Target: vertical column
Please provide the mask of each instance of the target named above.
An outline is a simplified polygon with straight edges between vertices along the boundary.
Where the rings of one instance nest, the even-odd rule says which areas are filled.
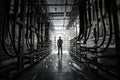
[[[39,47],[40,43],[40,17],[38,17],[37,21],[38,27],[37,40],[37,47]]]
[[[116,0],[112,0],[111,4],[112,2],[112,6],[113,10],[112,8],[113,12],[113,16],[114,28],[115,40],[116,52],[118,59],[117,57],[118,60],[118,64],[120,68],[120,59],[119,61],[120,57],[120,52],[119,54],[120,50],[120,41],[119,28],[118,20],[117,7]]]
[[[25,35],[25,30],[24,32],[25,28],[25,24],[24,26],[25,22],[25,0],[21,0],[20,15],[21,13],[20,18],[20,19],[22,23],[19,27],[19,35],[18,44],[18,48],[19,58],[18,59],[20,67],[20,71],[23,67],[23,59],[22,58],[24,54],[24,50],[25,42],[24,43],[25,39],[24,41]]]
[[[16,37],[15,39],[16,35],[15,37],[16,31],[16,20],[19,7],[19,0],[14,0],[14,13],[13,20],[12,33],[13,37],[13,41],[12,45],[13,43],[13,47],[15,51],[15,54],[16,52],[18,58],[19,54],[17,53],[16,40],[15,41]]]
[[[0,45],[1,47],[3,37],[6,32],[6,30],[9,25],[8,22],[9,24],[9,11],[10,5],[9,7],[10,1],[8,0],[0,0]],[[4,34],[3,35],[3,33],[4,33]]]
[[[41,47],[43,47],[43,27],[44,23],[42,21],[41,26]]]
[[[45,41],[48,42],[49,40],[49,24],[50,23],[46,22],[45,29]]]
[[[30,2],[30,45],[32,53],[33,51],[33,47],[34,49],[33,42],[33,18],[34,20],[33,15],[34,12],[33,9],[32,5],[33,7],[32,2]]]
[[[3,20],[3,10],[1,10],[5,7],[2,6],[4,5],[3,0],[0,0],[0,45],[1,47],[2,39],[3,28],[3,24],[2,26],[3,22],[2,23]]]

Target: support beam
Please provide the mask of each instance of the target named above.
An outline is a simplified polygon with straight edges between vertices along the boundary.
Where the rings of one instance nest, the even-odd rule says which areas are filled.
[[[120,40],[119,29],[118,16],[117,11],[117,7],[116,0],[112,0],[112,4],[113,10],[112,8],[113,12],[113,16],[114,28],[115,40],[116,52],[118,59],[117,57],[118,60],[118,64],[120,68],[120,59],[119,61],[120,57],[120,52],[119,54],[120,50]]]

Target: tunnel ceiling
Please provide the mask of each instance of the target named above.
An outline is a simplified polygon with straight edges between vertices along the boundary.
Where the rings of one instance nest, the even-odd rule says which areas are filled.
[[[71,16],[70,15],[72,9],[72,5],[74,2],[74,0],[46,0],[47,5],[46,6],[48,9],[48,14],[50,17],[52,24],[53,22],[54,27],[66,27],[68,25],[69,19],[67,19]]]

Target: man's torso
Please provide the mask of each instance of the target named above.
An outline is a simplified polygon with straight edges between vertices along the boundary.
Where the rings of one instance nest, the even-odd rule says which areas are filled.
[[[60,38],[58,41],[58,46],[61,47],[63,42]]]

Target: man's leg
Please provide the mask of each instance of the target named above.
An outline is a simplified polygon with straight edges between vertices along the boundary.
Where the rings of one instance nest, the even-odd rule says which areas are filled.
[[[61,56],[63,54],[62,51],[62,45],[61,48]]]
[[[58,45],[58,56],[59,54],[60,47]]]

